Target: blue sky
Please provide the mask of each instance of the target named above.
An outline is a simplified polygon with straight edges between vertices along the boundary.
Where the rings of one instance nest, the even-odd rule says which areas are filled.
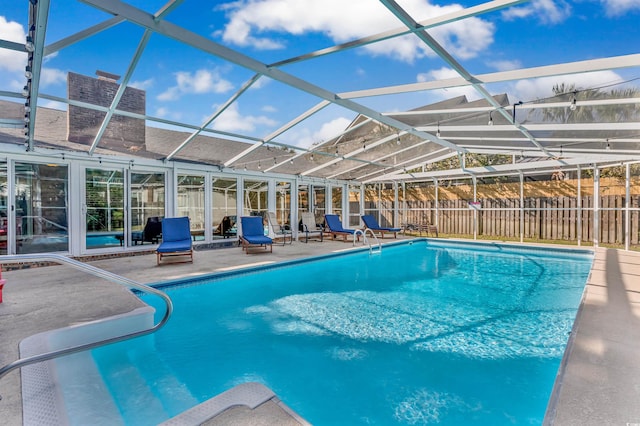
[[[573,1],[535,0],[429,31],[472,75],[637,53],[640,45],[640,0]],[[169,21],[267,64],[402,26],[379,1],[372,0],[259,0],[209,3],[187,0],[167,17]],[[199,126],[254,73],[154,33],[129,84],[147,90],[147,114]],[[284,71],[336,93],[451,77],[455,75],[444,62],[427,49],[416,37],[408,36],[282,67]],[[40,92],[66,98],[66,75],[69,71],[94,76],[97,69],[124,75],[142,35],[140,28],[126,22],[64,49],[45,59]],[[214,123],[216,129],[262,138],[316,104],[319,99],[263,77]],[[581,75],[512,82],[487,87],[492,94],[508,93],[512,101],[529,100],[549,96],[554,84],[564,82],[585,88],[640,78],[640,69],[633,68]],[[112,16],[79,2],[52,0],[45,45],[49,45]],[[353,112],[331,106],[276,139],[281,142],[303,147],[330,138],[345,127],[356,116]],[[381,111],[407,110],[462,94],[476,100],[479,96],[470,88],[452,88],[446,90],[361,99],[356,101]],[[28,10],[26,1],[0,0],[0,38],[24,43]],[[21,91],[26,54],[0,49],[0,90]],[[425,0],[400,0],[399,4],[418,21],[476,5],[481,2],[429,2]],[[153,14],[163,6],[167,0],[135,0],[127,3]],[[64,105],[41,100],[39,105],[65,109]]]

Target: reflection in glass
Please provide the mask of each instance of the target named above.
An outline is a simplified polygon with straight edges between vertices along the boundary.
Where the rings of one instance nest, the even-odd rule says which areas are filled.
[[[15,163],[15,200],[16,234],[16,250],[17,254],[63,251],[68,251],[68,170],[67,165]]]
[[[298,203],[299,213],[298,215],[299,217],[301,212],[306,212],[310,211],[309,208],[309,185],[298,185]]]
[[[276,215],[278,224],[285,227],[285,229],[290,229],[291,221],[291,184],[288,182],[276,182]]]
[[[149,242],[156,245],[161,240],[161,221],[164,217],[165,213],[165,177],[164,173],[145,172],[135,172],[131,174],[131,201],[130,199],[131,219],[129,241],[129,245],[143,244]]]
[[[205,180],[204,176],[196,175],[178,175],[177,196],[177,208],[178,216],[186,216],[190,218],[190,223],[191,233],[195,240],[204,240],[205,236],[204,230],[205,226]]]
[[[3,160],[0,160],[0,255],[7,255],[8,231],[8,211],[7,207],[8,199],[7,174],[7,162]]]
[[[317,225],[318,224],[322,224],[324,221],[324,216],[326,213],[326,187],[322,186],[315,186],[314,184],[313,189],[314,207],[313,211],[315,215]]]
[[[212,177],[212,211],[213,233],[213,238],[235,238],[237,234],[236,226],[237,218],[237,180],[228,178],[220,178]]]
[[[332,187],[332,213],[335,214],[342,216],[342,187]]]
[[[123,245],[124,219],[124,176],[122,170],[86,169],[85,176],[86,232],[85,240],[87,249],[103,248]]]
[[[264,216],[264,214],[268,209],[268,181],[260,181],[244,180],[244,216]]]

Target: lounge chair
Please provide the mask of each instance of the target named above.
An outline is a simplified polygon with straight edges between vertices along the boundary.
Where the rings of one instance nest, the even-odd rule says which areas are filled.
[[[284,246],[288,237],[290,245],[292,242],[292,232],[290,229],[286,229],[278,223],[276,215],[272,212],[268,212],[267,217],[271,233],[269,234],[273,235],[273,239],[277,239],[281,238],[283,242]]]
[[[235,214],[230,216],[224,216],[223,218],[214,231],[212,235],[219,235],[224,238],[228,238],[236,235],[236,229],[235,227],[237,218]]]
[[[325,219],[326,227],[325,232],[331,234],[334,241],[337,236],[342,236],[345,242],[347,241],[347,237],[354,235],[355,230],[353,229],[343,228],[339,215],[331,214],[326,214]],[[359,235],[357,235],[357,239],[359,242]]]
[[[305,235],[305,243],[307,243],[310,236],[319,236],[319,241],[322,242],[323,241],[324,229],[316,224],[315,213],[309,212],[301,212],[301,221],[302,223],[301,230]]]
[[[271,253],[273,240],[271,238],[264,235],[264,231],[263,220],[261,216],[241,216],[241,232],[240,241],[242,245],[242,249],[249,255],[249,248],[257,246],[266,248],[269,246]]]
[[[401,232],[402,228],[381,227],[374,216],[370,215],[363,215],[361,217],[366,227],[374,232],[379,232],[381,237],[384,238],[384,233],[393,233],[394,238],[397,238],[397,232]]]
[[[408,223],[403,225],[404,233],[409,232],[417,232],[422,237],[422,232],[426,232],[427,236],[431,235],[435,235],[435,237],[438,237],[438,227],[427,222],[419,224]]]
[[[162,217],[148,217],[144,229],[141,231],[131,231],[131,240],[134,245],[140,244],[144,244],[144,242],[149,242],[153,244],[158,244],[162,233]],[[116,235],[116,237],[120,242],[121,247],[124,241],[124,234]]]
[[[190,223],[189,218],[185,216],[186,217],[166,218],[162,219],[162,241],[156,250],[157,256],[157,264],[160,265],[163,257],[189,257],[189,260],[182,260],[182,262],[193,262],[193,258],[192,239],[190,229]]]

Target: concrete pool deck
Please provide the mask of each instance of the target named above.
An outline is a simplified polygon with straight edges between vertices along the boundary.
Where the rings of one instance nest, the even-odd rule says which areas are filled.
[[[554,391],[546,420],[546,424],[565,425],[640,424],[640,326],[640,253],[598,248],[572,338],[570,349],[565,356],[561,375]],[[18,359],[18,344],[22,339],[37,333],[127,312],[143,304],[127,290],[66,266],[43,267],[3,272],[6,282],[0,307],[0,366]],[[239,247],[196,251],[193,263],[156,266],[155,254],[150,254],[92,261],[92,265],[142,283],[152,283],[165,280],[192,277],[218,271],[307,257],[353,248],[351,242],[295,242],[291,245],[275,245],[273,252],[245,255]],[[22,403],[19,372],[13,371],[0,380],[0,417],[5,425],[22,425]],[[274,424],[273,418],[256,412],[242,412],[242,424]],[[236,424],[239,419],[231,412],[226,412],[217,419],[212,419],[206,424]],[[294,424],[299,424],[294,417],[281,413],[279,419]]]

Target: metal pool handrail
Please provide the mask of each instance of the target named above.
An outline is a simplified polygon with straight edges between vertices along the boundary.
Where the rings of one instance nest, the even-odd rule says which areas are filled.
[[[357,235],[359,235],[359,234],[363,236],[363,244],[368,244],[370,254],[374,253],[373,252],[373,248],[370,241],[366,238],[367,231],[369,231],[376,241],[378,248],[378,252],[381,253],[382,247],[380,242],[374,232],[374,231],[369,228],[364,228],[364,230],[358,229],[356,229],[354,233],[353,244],[355,247]]]
[[[28,261],[51,261],[62,264],[66,264],[72,267],[115,283],[135,288],[144,292],[156,295],[162,298],[166,305],[166,311],[163,318],[153,327],[127,334],[97,341],[19,359],[0,368],[0,379],[12,370],[36,363],[75,353],[153,333],[165,325],[172,313],[173,307],[171,299],[163,292],[154,288],[129,279],[61,255],[48,253],[44,254],[0,255],[0,263],[14,263]]]

